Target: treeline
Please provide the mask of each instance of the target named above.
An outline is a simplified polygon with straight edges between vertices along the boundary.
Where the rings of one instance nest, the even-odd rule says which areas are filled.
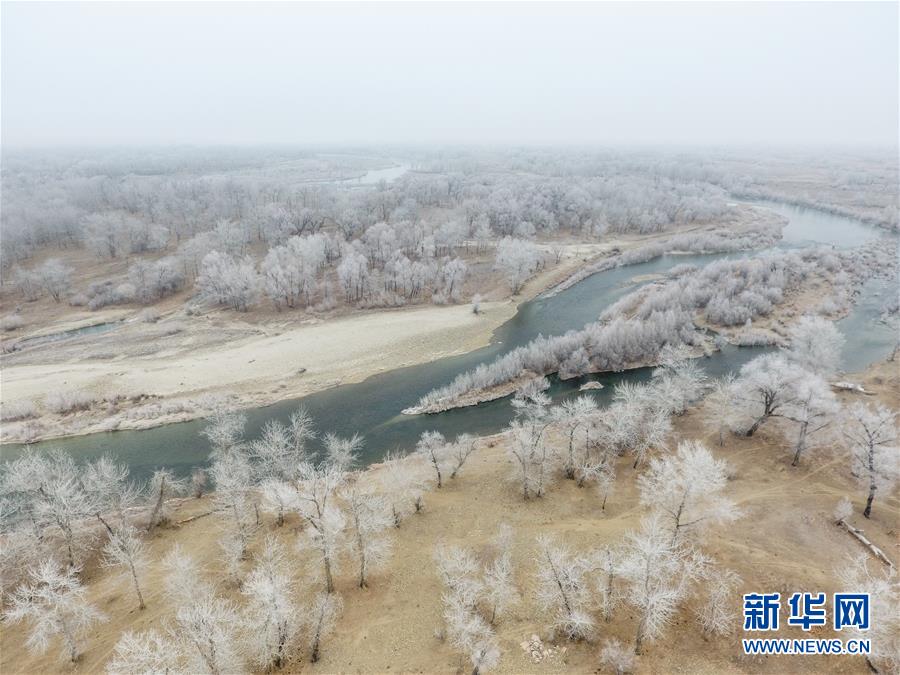
[[[79,160],[67,155],[15,155],[3,165],[4,207],[0,221],[3,239],[3,281],[14,280],[19,288],[41,288],[29,279],[39,272],[26,261],[44,248],[84,247],[100,261],[145,256],[149,262],[166,261],[155,270],[137,270],[126,279],[110,279],[93,289],[79,289],[75,302],[96,308],[109,303],[150,302],[202,279],[214,282],[197,288],[207,300],[244,310],[265,293],[277,308],[331,301],[331,285],[338,283],[349,301],[394,304],[425,296],[447,303],[458,299],[463,266],[461,250],[483,252],[488,245],[508,237],[526,242],[559,232],[590,239],[608,232],[657,232],[677,224],[707,222],[726,213],[725,192],[700,180],[665,177],[644,162],[601,153],[589,160],[562,152],[551,162],[540,151],[524,151],[513,157],[485,152],[449,162],[429,161],[429,155],[415,155],[417,169],[392,182],[359,189],[352,183],[327,181],[360,173],[380,160],[350,156],[306,154],[286,160],[284,154],[242,151],[202,154],[185,151],[159,152],[143,159],[124,153]],[[446,164],[445,170],[435,173],[431,164]],[[514,274],[509,281],[514,289],[521,284]],[[535,264],[516,260],[527,268]]]

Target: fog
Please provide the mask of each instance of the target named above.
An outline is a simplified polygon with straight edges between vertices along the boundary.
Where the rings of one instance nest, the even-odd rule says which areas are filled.
[[[709,144],[898,144],[898,7],[896,3],[660,4],[244,4],[104,3],[90,4],[4,3],[2,10],[2,139],[5,146],[159,143],[558,142]]]

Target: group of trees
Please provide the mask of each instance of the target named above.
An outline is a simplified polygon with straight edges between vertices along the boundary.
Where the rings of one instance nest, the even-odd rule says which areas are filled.
[[[173,152],[149,161],[145,158],[101,155],[84,162],[64,154],[53,156],[22,154],[5,162],[2,178],[5,206],[0,222],[4,240],[3,269],[22,264],[41,249],[82,246],[100,260],[139,258],[127,277],[99,281],[107,292],[73,292],[69,283],[47,283],[41,266],[20,270],[14,281],[28,300],[46,289],[58,300],[67,295],[95,309],[107,304],[154,301],[181,288],[194,286],[203,300],[243,311],[267,299],[278,309],[333,304],[338,285],[349,302],[380,306],[432,300],[438,304],[461,301],[470,261],[464,259],[471,250],[480,256],[492,241],[497,245],[495,268],[515,294],[530,275],[544,264],[544,256],[531,240],[557,233],[591,239],[607,231],[652,233],[676,224],[711,221],[727,212],[724,193],[698,176],[662,176],[653,163],[605,155],[547,157],[539,151],[531,157],[482,152],[457,161],[414,152],[422,171],[365,189],[322,179],[359,171],[369,159],[349,155],[321,157],[302,151],[280,150],[229,156],[216,152],[204,159]],[[286,156],[300,178],[270,168],[268,162],[282,162]],[[527,173],[514,169],[526,163]]]
[[[871,243],[854,250],[836,253],[822,249],[771,254],[747,259],[714,261],[701,268],[690,267],[673,271],[665,282],[633,291],[606,309],[597,321],[586,325],[583,329],[552,337],[542,336],[499,357],[493,362],[460,374],[451,382],[422,396],[415,410],[432,411],[453,407],[457,399],[464,394],[508,384],[528,373],[546,374],[557,373],[564,379],[592,372],[617,371],[660,361],[661,351],[668,346],[694,345],[700,341],[695,326],[700,319],[717,326],[749,326],[755,318],[767,315],[784,300],[786,292],[802,287],[803,282],[823,269],[834,278],[836,291],[848,301],[860,284],[873,276],[889,274],[896,269],[896,261]]]
[[[271,420],[256,440],[244,440],[244,418],[241,414],[221,409],[211,415],[204,432],[211,445],[209,469],[196,471],[189,482],[161,469],[142,487],[130,480],[128,469],[106,458],[80,465],[59,450],[45,455],[30,451],[4,465],[0,487],[3,509],[3,596],[9,621],[30,620],[29,646],[44,652],[56,635],[61,636],[67,657],[76,661],[88,631],[105,616],[89,602],[80,580],[83,564],[100,543],[102,565],[118,569],[139,610],[147,607],[150,558],[139,528],[148,534],[167,521],[173,497],[201,496],[210,477],[219,536],[222,579],[212,584],[192,556],[176,546],[162,562],[165,573],[165,599],[174,611],[161,625],[149,631],[122,634],[108,672],[236,672],[249,663],[266,670],[280,668],[288,658],[302,654],[317,661],[324,641],[340,614],[343,601],[336,591],[335,574],[350,567],[357,586],[364,589],[389,561],[392,551],[390,531],[423,507],[422,492],[433,484],[428,472],[444,470],[446,478],[455,479],[476,446],[468,435],[446,444],[440,435],[431,435],[430,465],[387,457],[385,470],[377,476],[355,471],[363,439],[324,435],[321,457],[308,444],[316,435],[312,420],[302,408],[284,424]],[[258,553],[250,553],[267,513],[279,529],[292,516],[301,527],[296,550],[308,562],[306,574],[299,574],[282,537],[267,536]],[[222,591],[229,585],[239,590],[245,601],[237,604]]]

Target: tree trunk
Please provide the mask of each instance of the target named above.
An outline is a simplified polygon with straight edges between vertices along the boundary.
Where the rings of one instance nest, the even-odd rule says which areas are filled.
[[[130,563],[130,569],[135,589],[139,602],[139,609],[141,610],[145,609],[145,604],[141,589],[139,583],[136,571],[133,563]]]
[[[634,654],[638,656],[642,655],[642,643],[644,635],[645,627],[645,623],[646,617],[642,617],[637,630],[635,641],[635,645]]]
[[[805,445],[808,427],[808,423],[802,423],[801,426],[800,431],[792,464],[792,466],[798,466],[802,452],[805,448]]]
[[[869,492],[867,500],[865,509],[863,513],[864,517],[868,519],[870,516],[872,508],[872,504],[875,497],[876,487],[874,480],[871,480],[870,483]]]
[[[326,555],[323,556],[324,561],[324,565],[326,581],[326,591],[330,594],[334,592],[334,588],[333,581],[330,558]]]

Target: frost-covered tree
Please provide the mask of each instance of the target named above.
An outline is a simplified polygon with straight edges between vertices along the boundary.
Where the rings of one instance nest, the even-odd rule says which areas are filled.
[[[752,436],[765,421],[773,417],[781,415],[785,406],[793,402],[796,397],[796,382],[804,376],[804,372],[780,354],[765,354],[741,366],[739,378],[735,379],[733,401],[744,421],[741,426],[747,436]]]
[[[300,608],[294,598],[295,584],[291,576],[289,563],[276,539],[268,537],[254,569],[249,573],[242,587],[242,593],[247,601],[244,611],[244,622],[249,628],[246,634],[248,656],[256,666],[268,670],[281,668],[294,645],[300,630]]]
[[[900,469],[897,460],[900,450],[894,445],[898,437],[895,412],[880,404],[872,406],[857,402],[846,409],[842,429],[850,454],[853,473],[868,490],[866,505],[863,514],[866,518],[870,517],[877,490],[887,491],[896,483]]]
[[[117,568],[123,577],[133,588],[138,601],[138,609],[145,609],[145,603],[140,581],[145,575],[149,567],[149,557],[136,529],[125,523],[116,529],[110,531],[108,540],[103,550],[104,557],[103,562],[104,566]]]
[[[595,554],[594,567],[599,575],[597,590],[599,601],[603,614],[604,621],[610,622],[613,612],[620,603],[622,594],[617,583],[620,577],[623,552],[615,547],[605,546]]]
[[[520,239],[506,237],[497,244],[495,267],[501,271],[508,283],[513,294],[517,294],[527,280],[543,263],[543,257],[537,246],[530,242]]]
[[[551,632],[571,640],[590,639],[596,626],[590,612],[592,597],[590,578],[593,563],[588,556],[580,556],[542,536],[538,538],[538,571],[536,599],[542,611],[547,613]]]
[[[821,446],[824,433],[835,420],[839,407],[837,400],[827,383],[818,375],[811,373],[799,380],[794,384],[795,392],[794,399],[783,408],[782,417],[789,424],[786,433],[789,438],[793,437],[793,455],[792,466],[797,466],[804,452]],[[792,430],[796,435],[790,434]]]
[[[251,493],[253,486],[252,468],[246,456],[238,451],[216,457],[209,471],[215,486],[215,504],[218,511],[222,513],[232,539],[238,543],[239,556],[243,556],[250,537],[256,524]]]
[[[789,330],[790,345],[788,349],[788,357],[803,369],[825,378],[834,374],[839,367],[841,353],[845,340],[833,322],[821,317],[803,316]]]
[[[183,480],[177,479],[173,473],[166,469],[155,470],[150,480],[147,492],[148,493],[150,510],[148,517],[147,532],[152,532],[154,528],[167,520],[169,516],[166,501],[183,493],[185,489]]]
[[[251,258],[237,259],[216,250],[204,255],[196,282],[201,298],[213,304],[224,305],[236,311],[246,312],[259,301],[262,289],[262,281]]]
[[[106,666],[107,675],[132,675],[136,673],[159,674],[175,673],[181,670],[183,657],[176,643],[167,636],[161,634],[154,629],[141,633],[126,631],[121,635],[115,647],[112,657]]]
[[[275,514],[275,522],[278,527],[284,526],[286,512],[297,509],[297,491],[293,484],[276,479],[269,479],[260,484],[259,491],[261,498],[261,506],[264,512]]]
[[[554,418],[561,426],[566,434],[568,443],[568,451],[564,463],[565,478],[574,479],[576,475],[576,469],[579,463],[576,457],[576,433],[582,428],[585,432],[585,437],[583,443],[583,453],[587,454],[589,447],[589,439],[588,435],[591,423],[591,418],[597,411],[598,407],[594,398],[588,395],[584,395],[573,399],[568,399],[559,406],[553,409]]]
[[[322,565],[321,569],[324,577],[326,591],[329,595],[334,592],[333,573],[338,563],[340,554],[345,545],[346,517],[336,502],[336,492],[344,484],[344,472],[338,467],[332,464],[325,464],[317,467],[307,463],[301,465],[297,482],[297,499],[296,506],[298,513],[307,526],[305,547],[309,544],[318,554]]]
[[[97,517],[103,521],[102,514],[113,513],[118,518],[119,526],[124,527],[127,523],[127,513],[130,508],[138,504],[143,496],[139,487],[133,482],[129,480],[129,470],[126,464],[118,464],[110,456],[104,456],[99,459],[90,463],[85,467],[82,478],[82,484],[97,511]]]
[[[535,497],[542,497],[552,477],[552,465],[555,458],[555,452],[551,445],[546,442],[545,433],[547,428],[553,420],[548,411],[549,399],[542,391],[546,380],[528,385],[514,396],[513,404],[516,409],[516,418],[510,425],[509,430],[511,441],[506,448],[514,466],[514,479],[521,484],[522,493],[525,500]]]
[[[15,622],[26,620],[31,621],[31,630],[25,646],[39,653],[45,653],[53,639],[58,636],[62,639],[63,654],[72,662],[77,661],[81,642],[92,625],[106,618],[86,599],[87,592],[77,578],[78,570],[71,566],[63,569],[53,559],[42,561],[37,567],[29,570],[27,583],[17,588],[11,596],[11,605],[4,615],[8,621]]]
[[[870,611],[869,629],[865,630],[854,627],[842,627],[841,637],[845,639],[865,639],[870,641],[871,652],[866,658],[872,672],[894,673],[900,667],[900,616],[896,610],[900,602],[900,578],[895,569],[890,568],[874,571],[869,568],[869,559],[862,553],[837,571],[844,592],[869,593]]]
[[[427,469],[420,463],[411,461],[412,459],[389,452],[382,461],[383,469],[378,475],[384,490],[385,497],[389,501],[390,509],[395,527],[400,527],[402,521],[409,513],[420,509],[423,489],[426,481],[424,473]]]
[[[668,344],[660,351],[659,358],[661,365],[653,371],[653,381],[649,390],[655,399],[654,406],[671,414],[683,415],[688,406],[700,398],[706,386],[707,377],[701,368],[691,356],[687,346],[674,347]]]
[[[423,432],[416,446],[416,451],[434,471],[436,480],[436,487],[441,488],[443,484],[443,472],[446,470],[445,465],[447,458],[448,447],[445,438],[440,432],[434,431]]]
[[[658,639],[673,619],[680,603],[686,595],[691,581],[697,578],[702,571],[705,561],[702,557],[675,543],[670,529],[656,513],[643,520],[639,531],[628,533],[625,538],[624,557],[622,561],[622,575],[627,583],[626,600],[638,613],[639,617],[635,640],[635,655],[641,655],[644,641]]]
[[[385,532],[391,525],[391,521],[388,501],[383,497],[363,487],[357,482],[348,488],[343,495],[346,503],[349,525],[349,546],[359,563],[358,584],[361,589],[367,587],[370,572],[386,564],[391,554],[391,543]]]
[[[735,408],[733,404],[733,398],[735,393],[734,382],[735,376],[730,373],[722,378],[714,380],[704,402],[704,422],[716,431],[719,446],[723,446],[725,433],[735,428]]]
[[[356,434],[349,438],[343,438],[331,433],[325,435],[324,442],[327,462],[343,471],[347,471],[355,467],[359,460],[359,454],[362,448],[364,442],[362,437]]]
[[[474,675],[493,669],[499,662],[500,656],[499,647],[493,630],[486,620],[473,609],[471,605],[458,595],[450,594],[444,598],[444,609],[443,613],[448,641],[457,650],[469,658]]]
[[[521,599],[515,586],[512,560],[513,530],[507,523],[501,523],[496,534],[492,540],[489,552],[483,565],[484,592],[484,603],[487,609],[485,617],[492,626],[497,619],[504,615],[510,607],[516,605]]]
[[[237,607],[234,603],[217,596],[212,586],[201,577],[195,561],[177,546],[163,559],[167,597],[175,605],[174,628],[170,632],[179,645],[186,658],[188,672],[202,672],[214,675],[240,672],[244,669],[239,647],[238,633],[241,625]]]
[[[42,287],[53,300],[58,303],[62,298],[71,288],[71,280],[72,268],[66,265],[56,258],[51,258],[46,261],[36,269]]]
[[[358,302],[370,293],[370,287],[371,283],[367,259],[365,255],[351,248],[345,252],[337,268],[337,273],[339,281],[348,302]]]
[[[635,656],[633,651],[616,639],[605,640],[600,653],[600,662],[607,667],[617,675],[628,675],[634,671],[635,665]]]
[[[226,454],[236,450],[242,450],[244,445],[243,436],[246,423],[246,415],[240,412],[229,409],[223,406],[218,406],[207,418],[207,423],[201,432],[208,440],[211,448],[210,454],[212,458]]]
[[[733,600],[737,595],[737,590],[742,582],[741,577],[732,570],[723,568],[714,568],[706,573],[703,585],[707,591],[707,596],[703,604],[697,611],[697,616],[704,633],[712,635],[730,635],[734,631],[738,616]]]
[[[37,535],[43,538],[45,529],[52,533],[59,532],[63,541],[65,559],[70,567],[77,567],[94,539],[95,533],[86,521],[96,515],[99,511],[96,493],[85,489],[82,471],[70,456],[57,449],[46,454],[27,453],[3,466],[3,493],[10,505],[23,516]]]
[[[675,455],[652,459],[647,469],[638,479],[642,504],[660,512],[669,523],[673,546],[684,528],[690,528],[693,533],[712,524],[730,522],[739,516],[735,503],[724,494],[727,483],[728,468],[725,461],[715,459],[707,448],[699,441],[684,441],[679,444]]]
[[[328,635],[333,628],[343,608],[341,597],[333,593],[321,593],[316,595],[311,604],[304,608],[302,619],[303,630],[309,645],[310,661],[316,663],[320,657],[322,640]]]

